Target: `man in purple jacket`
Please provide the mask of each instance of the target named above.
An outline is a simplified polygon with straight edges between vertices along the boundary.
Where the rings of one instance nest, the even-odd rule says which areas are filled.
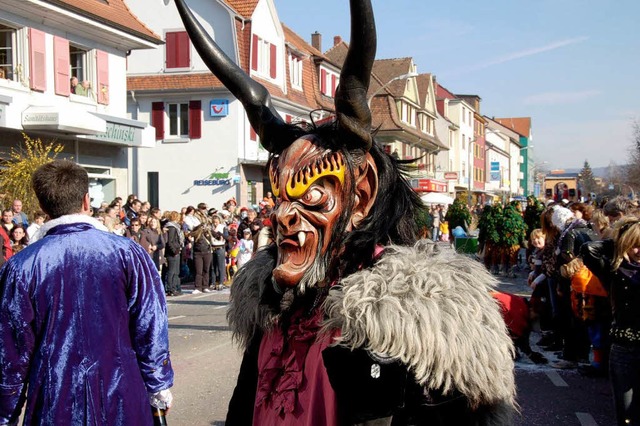
[[[41,207],[51,219],[33,236],[35,241],[7,262],[0,271],[0,425],[16,423],[26,399],[24,424],[35,425],[89,424],[96,425],[149,425],[153,423],[150,401],[170,406],[173,375],[169,354],[167,313],[163,288],[154,264],[142,247],[128,239],[106,232],[106,228],[89,216],[88,176],[83,168],[70,161],[54,161],[39,168],[32,177],[32,183]]]

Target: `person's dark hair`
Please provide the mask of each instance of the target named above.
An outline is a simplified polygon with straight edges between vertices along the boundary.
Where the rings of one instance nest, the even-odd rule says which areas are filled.
[[[614,216],[624,215],[628,214],[632,206],[629,199],[623,196],[616,196],[605,204],[603,208],[603,211],[606,216]]]
[[[206,210],[207,208],[207,204],[203,202],[202,202],[198,204],[197,207],[200,210]]]
[[[10,234],[10,238],[13,242],[14,233],[16,229],[21,229],[24,231],[24,235],[21,239],[20,241],[15,242],[23,245],[27,245],[29,241],[27,231],[26,233],[26,228],[21,224],[14,224],[9,234]]]
[[[195,208],[191,205],[186,208],[185,215],[195,212]]]
[[[149,210],[149,214],[152,216],[154,216],[159,212],[162,210],[158,209],[160,208],[154,207]]]
[[[88,193],[89,181],[86,170],[72,161],[64,160],[56,160],[39,167],[32,176],[32,186],[35,192],[42,210],[52,219],[68,214],[77,213],[81,211],[84,196]]]
[[[34,220],[36,220],[40,218],[46,219],[47,214],[41,211],[37,211],[34,215]]]
[[[582,213],[582,217],[585,221],[589,222],[591,220],[594,209],[593,206],[583,203],[574,203],[569,207],[571,211],[575,212],[578,211]]]

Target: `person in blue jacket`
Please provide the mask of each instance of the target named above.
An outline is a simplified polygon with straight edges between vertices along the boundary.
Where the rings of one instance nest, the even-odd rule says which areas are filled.
[[[0,424],[16,424],[25,402],[24,425],[70,425],[74,424],[115,425],[153,425],[151,402],[170,407],[173,375],[169,352],[167,311],[162,283],[151,258],[139,244],[106,231],[105,227],[90,216],[89,182],[86,170],[71,161],[61,160],[42,165],[32,176],[32,184],[42,209],[52,219],[39,229],[30,245],[5,263],[0,272]]]

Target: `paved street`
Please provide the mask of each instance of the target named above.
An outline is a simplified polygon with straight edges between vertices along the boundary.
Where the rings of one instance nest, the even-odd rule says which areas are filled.
[[[229,295],[227,291],[192,296],[188,285],[183,288],[188,293],[168,300],[172,360],[176,375],[175,385],[173,390],[176,403],[168,419],[170,425],[223,425],[228,403],[232,393],[242,356],[232,341],[225,317]],[[556,370],[549,366],[537,366],[526,360],[517,362],[518,399],[523,417],[515,424],[519,426],[556,425],[606,426],[615,424],[608,379],[584,378],[574,370]],[[524,271],[515,279],[499,277],[501,290],[528,295],[529,290],[524,281]],[[544,353],[551,361],[556,359],[554,353]],[[541,337],[535,332],[530,339],[535,342]]]

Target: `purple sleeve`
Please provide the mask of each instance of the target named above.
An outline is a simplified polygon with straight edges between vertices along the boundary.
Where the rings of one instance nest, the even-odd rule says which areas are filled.
[[[17,420],[24,402],[24,395],[31,356],[34,349],[35,341],[32,325],[34,318],[34,310],[30,300],[28,286],[19,281],[19,277],[10,269],[11,263],[6,263],[0,271],[0,408],[0,425]]]
[[[170,388],[173,384],[173,373],[169,353],[168,322],[166,304],[163,286],[157,270],[148,254],[138,245],[134,244],[130,252],[132,257],[129,263],[129,292],[130,332],[133,348],[136,354],[141,374],[148,392],[155,392]]]

